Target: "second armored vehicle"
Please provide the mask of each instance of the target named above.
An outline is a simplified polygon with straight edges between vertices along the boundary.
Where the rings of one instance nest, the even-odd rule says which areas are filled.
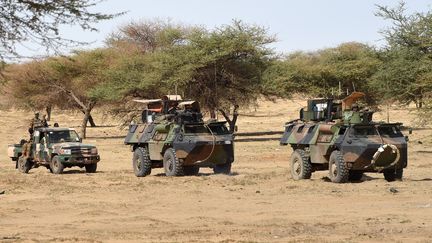
[[[87,173],[94,173],[97,169],[97,164],[100,159],[97,148],[92,145],[82,143],[80,138],[74,129],[66,128],[61,128],[57,127],[51,128],[43,127],[45,128],[37,128],[33,133],[30,141],[23,140],[18,144],[9,145],[8,150],[8,155],[16,164],[16,168],[23,173],[28,173],[31,168],[36,168],[43,165],[45,167],[55,174],[61,174],[65,168],[76,166],[85,168]]]
[[[372,122],[372,112],[365,110],[360,110],[355,101],[364,96],[362,92],[354,92],[343,100],[325,99],[308,100],[308,106],[300,111],[300,119],[286,123],[284,134],[280,141],[281,145],[290,145],[293,150],[291,157],[291,174],[294,180],[309,179],[313,171],[322,170],[329,170],[329,176],[332,182],[341,183],[351,180],[360,180],[364,172],[382,172],[387,181],[402,180],[403,170],[407,165],[407,139],[401,132],[401,123]]]
[[[147,100],[134,100],[146,106],[142,113],[141,122],[138,124],[131,124],[125,142],[126,145],[130,145],[133,153],[132,163],[135,175],[141,177],[151,174],[151,168],[158,168],[163,167],[167,176],[197,175],[200,167],[212,167],[215,173],[229,174],[231,171],[231,165],[234,160],[234,153],[233,136],[228,130],[224,122],[211,121],[205,123],[198,103],[194,101],[182,101],[180,96],[165,96],[161,99]]]

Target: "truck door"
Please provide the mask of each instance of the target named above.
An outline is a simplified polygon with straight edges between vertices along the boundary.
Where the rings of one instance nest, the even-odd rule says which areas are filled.
[[[46,136],[47,134],[43,132],[42,131],[39,135],[39,137],[38,141],[35,140],[36,147],[35,156],[37,161],[43,162],[47,161],[48,156],[47,151],[47,138]]]

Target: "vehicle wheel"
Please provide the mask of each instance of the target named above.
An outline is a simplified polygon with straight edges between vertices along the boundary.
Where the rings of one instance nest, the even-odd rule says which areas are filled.
[[[329,176],[332,182],[337,183],[344,183],[348,181],[349,177],[349,170],[346,163],[343,159],[342,153],[341,152],[336,150],[337,151],[333,151],[330,157],[329,162]]]
[[[184,175],[192,176],[194,176],[198,175],[200,167],[196,166],[185,166],[183,167]]]
[[[32,168],[32,164],[31,160],[23,156],[20,156],[18,160],[18,170],[23,173],[28,173],[31,168]]]
[[[291,171],[291,175],[294,180],[309,179],[311,178],[312,172],[312,165],[309,159],[306,155],[304,150],[300,149],[296,149],[292,154],[291,157],[291,161],[290,165]]]
[[[403,176],[403,168],[399,168],[401,169],[388,169],[383,171],[384,177],[388,182],[391,182],[396,180],[401,181]]]
[[[229,175],[231,172],[231,167],[232,163],[227,163],[223,164],[218,164],[213,167],[213,170],[215,174],[224,174]]]
[[[64,167],[64,165],[59,161],[58,156],[54,156],[51,161],[50,166],[51,170],[53,174],[59,174],[63,173]]]
[[[133,166],[134,172],[137,177],[143,177],[149,175],[151,172],[152,165],[147,148],[143,147],[139,147],[135,149],[132,162],[133,162]]]
[[[183,167],[176,155],[175,149],[169,148],[164,152],[163,164],[166,176],[180,176],[184,175],[184,172]]]
[[[86,174],[87,173],[96,173],[97,169],[97,163],[93,163],[95,164],[91,164],[85,165]]]
[[[363,171],[349,171],[349,181],[360,181],[363,175]]]

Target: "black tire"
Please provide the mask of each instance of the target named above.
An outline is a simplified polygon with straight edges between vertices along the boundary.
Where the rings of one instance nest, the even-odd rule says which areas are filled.
[[[335,183],[344,183],[348,181],[349,177],[349,170],[347,165],[343,158],[342,154],[341,152],[336,150],[337,151],[333,151],[330,157],[329,162],[329,176],[331,181]]]
[[[224,174],[229,175],[231,173],[231,169],[232,163],[227,163],[223,164],[218,164],[213,167],[213,170],[215,174]]]
[[[399,168],[401,169],[387,169],[383,171],[384,176],[385,180],[387,180],[389,182],[397,181],[401,181],[403,176],[403,168]]]
[[[33,164],[32,164],[31,160],[23,156],[20,156],[17,163],[18,163],[18,170],[23,173],[25,173],[27,174],[32,167]]]
[[[296,149],[292,154],[291,156],[290,163],[291,175],[294,180],[309,179],[311,178],[312,172],[312,165],[309,159],[304,150],[300,149]]]
[[[96,173],[97,169],[97,163],[93,163],[95,164],[91,164],[85,165],[86,174],[87,173]]]
[[[176,151],[172,148],[168,148],[164,153],[163,164],[166,176],[180,176],[184,175],[184,172],[183,167],[176,155]]]
[[[62,174],[64,169],[64,165],[59,161],[58,156],[54,156],[51,160],[50,166],[51,170],[52,173],[55,174]]]
[[[201,167],[195,166],[185,166],[183,167],[184,175],[190,176],[194,176],[198,175],[200,168]]]
[[[360,181],[362,179],[363,175],[363,171],[351,171],[353,170],[349,171],[349,181]]]
[[[137,177],[143,177],[149,175],[151,172],[152,165],[147,148],[143,147],[137,147],[134,152],[132,161],[133,167],[134,172]]]

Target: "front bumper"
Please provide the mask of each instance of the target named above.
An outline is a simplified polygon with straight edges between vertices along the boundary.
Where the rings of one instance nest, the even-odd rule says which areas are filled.
[[[387,162],[385,158],[375,164],[373,162],[373,156],[377,151],[380,145],[370,145],[365,148],[353,150],[343,149],[344,159],[347,162],[352,164],[350,169],[354,170],[358,170],[370,172],[374,172],[379,171],[385,168],[391,164],[394,164],[388,168],[406,168],[408,160],[407,155],[408,155],[406,146],[398,147],[399,151],[399,157],[397,161],[394,161],[394,157],[388,159]]]
[[[215,145],[208,143],[201,142],[194,144],[175,144],[174,147],[176,151],[178,158],[183,159],[183,163],[186,165],[212,166],[218,164],[232,163],[234,160],[234,149],[233,144],[224,144],[220,143]]]
[[[100,156],[98,155],[87,156],[73,155],[59,155],[59,159],[62,164],[67,165],[79,165],[94,164],[99,162],[100,160]]]

